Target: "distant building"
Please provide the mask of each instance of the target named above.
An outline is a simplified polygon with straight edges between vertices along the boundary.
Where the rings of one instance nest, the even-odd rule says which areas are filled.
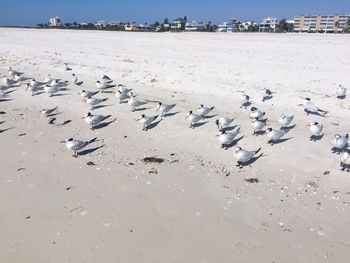
[[[231,22],[223,22],[223,24],[219,25],[217,31],[220,32],[232,32],[237,31],[236,25]]]
[[[206,26],[203,22],[199,22],[195,20],[190,23],[186,23],[185,26],[185,30],[188,31],[204,31],[206,30]]]
[[[259,28],[259,32],[275,32],[276,30],[276,26],[278,23],[278,19],[273,17],[266,17],[268,18],[264,18],[262,22],[260,23]]]
[[[316,33],[314,32],[335,33],[340,33],[344,31],[346,25],[350,18],[350,15],[346,16],[347,15],[337,15],[333,16],[329,15],[321,16],[320,15],[314,16],[309,15],[307,16],[301,16],[295,17],[294,22],[295,20],[294,27],[294,32],[309,32]]]
[[[135,23],[128,23],[124,25],[124,30],[127,31],[137,31],[139,30],[139,26]]]
[[[179,18],[175,19],[171,25],[170,29],[173,31],[178,31],[186,29],[185,28],[185,26],[187,22],[186,16],[185,18]]]
[[[57,27],[61,26],[62,22],[61,24],[61,21],[58,16],[54,16],[56,17],[50,17],[48,22],[48,26],[51,27]]]
[[[107,21],[102,20],[94,23],[95,27],[100,28],[105,28],[107,25]]]
[[[251,21],[245,21],[247,22],[243,22],[238,25],[239,26],[239,30],[242,31],[246,31],[248,30],[250,26],[257,25],[257,24]]]

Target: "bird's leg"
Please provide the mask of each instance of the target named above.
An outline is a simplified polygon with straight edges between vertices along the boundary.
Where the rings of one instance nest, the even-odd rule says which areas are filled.
[[[78,152],[76,151],[74,151],[74,153],[73,157],[76,158],[78,157]]]

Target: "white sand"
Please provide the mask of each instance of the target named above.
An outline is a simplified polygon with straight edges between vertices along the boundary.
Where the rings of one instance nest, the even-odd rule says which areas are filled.
[[[176,103],[175,115],[165,119],[146,133],[132,120],[142,112],[132,113],[127,104],[118,104],[112,94],[102,94],[97,97],[109,97],[108,105],[95,113],[112,114],[117,121],[104,128],[92,131],[80,118],[90,109],[76,93],[81,89],[69,84],[67,95],[50,98],[45,94],[32,97],[21,87],[9,95],[13,100],[0,103],[0,110],[7,113],[0,116],[0,129],[13,128],[0,133],[0,262],[346,262],[350,255],[350,174],[340,171],[338,155],[330,153],[330,140],[335,133],[349,133],[349,98],[338,102],[334,97],[338,83],[350,87],[350,35],[222,34],[197,33],[175,34],[0,29],[0,76],[6,74],[8,65],[42,81],[46,74],[71,81],[71,72],[64,72],[62,65],[66,61],[84,82],[82,88],[95,90],[94,82],[103,73],[134,89],[139,98]],[[216,138],[215,118],[195,130],[189,129],[185,116],[188,110],[197,108],[200,103],[216,106],[215,114],[235,117],[244,137],[238,144],[249,149],[261,148],[265,155],[250,166],[240,170],[235,165],[232,149],[222,150]],[[290,140],[274,146],[267,145],[265,136],[253,137],[247,110],[239,109],[240,90],[246,90],[258,107],[266,111],[270,126],[276,128],[279,114],[295,114],[296,127],[287,135]],[[84,140],[98,137],[99,141],[90,147],[105,146],[75,160],[60,141],[73,136]],[[299,105],[302,96],[311,96],[317,105],[330,111],[327,118],[305,115]],[[73,122],[61,127],[51,125],[38,113],[39,108],[57,106],[63,112],[56,116],[58,124],[68,119]],[[320,142],[310,142],[306,124],[315,120],[325,124],[325,136]],[[259,96],[262,86],[277,92],[273,99],[263,103]],[[162,164],[145,164],[140,160],[146,156],[158,156],[168,160]],[[150,102],[146,114],[154,114],[155,104]],[[258,178],[260,182],[253,184],[246,182],[246,178]],[[87,161],[93,161],[97,166],[86,166]],[[159,173],[149,173],[153,168]]]

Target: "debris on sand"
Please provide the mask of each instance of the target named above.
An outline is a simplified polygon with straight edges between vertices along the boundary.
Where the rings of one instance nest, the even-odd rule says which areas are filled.
[[[26,169],[25,168],[18,168],[17,171],[21,171]]]
[[[88,166],[95,166],[96,164],[94,162],[90,161],[86,163]]]
[[[25,219],[30,219],[30,216],[26,216]]]
[[[323,175],[329,175],[330,173],[330,171],[324,171]]]
[[[27,133],[22,133],[17,136],[19,137],[27,135],[25,134]]]
[[[129,163],[127,164],[131,166],[132,166],[136,165],[135,164],[131,162]]]
[[[250,183],[258,183],[259,181],[259,179],[257,178],[249,178],[244,180]]]
[[[145,163],[163,163],[165,160],[163,158],[153,157],[146,157],[141,160]]]
[[[50,124],[55,124],[55,122],[56,118],[52,117],[54,118],[50,118],[48,122]]]
[[[158,170],[156,168],[152,168],[149,172],[149,174],[158,174]]]
[[[2,111],[0,111],[0,114],[6,114],[6,112]]]
[[[62,123],[60,124],[55,125],[58,126],[63,126],[71,122],[71,120],[67,120]]]

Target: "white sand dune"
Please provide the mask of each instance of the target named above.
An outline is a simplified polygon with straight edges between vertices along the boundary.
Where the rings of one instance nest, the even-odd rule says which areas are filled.
[[[71,81],[66,90],[51,98],[46,93],[31,97],[23,85],[8,95],[11,100],[0,102],[0,128],[0,262],[346,262],[350,255],[350,173],[340,171],[339,155],[331,153],[330,141],[335,133],[350,133],[350,100],[335,100],[335,92],[340,83],[350,88],[350,37],[345,35],[261,34],[220,34],[200,33],[172,34],[53,30],[0,29],[0,76],[6,75],[8,65],[40,81],[47,75]],[[144,110],[132,113],[128,104],[119,104],[111,93],[99,94],[98,98],[110,98],[94,114],[110,114],[117,119],[100,129],[93,130],[81,119],[90,109],[76,93],[82,89],[95,90],[95,82],[103,73],[133,89],[139,99],[177,104],[171,116],[163,118],[156,126],[146,132],[133,119],[141,114],[155,115],[156,102],[147,103]],[[277,118],[282,114],[295,115],[295,126],[286,136],[289,140],[273,146],[268,145],[266,136],[252,136],[248,110],[240,109],[240,91],[245,91],[252,97],[254,105],[266,112],[269,127],[278,128]],[[232,148],[224,151],[215,137],[217,130],[214,122],[217,116],[233,116],[244,137],[237,144],[251,150],[261,147],[264,155],[250,166],[240,169],[236,167]],[[204,125],[193,130],[185,118],[188,111],[196,109],[200,103],[209,106],[216,105],[212,116]],[[60,141],[70,137],[85,139],[99,138],[76,160]],[[298,105],[307,95],[320,107],[329,111],[327,117],[307,116]],[[318,142],[310,142],[307,124],[313,121],[323,122],[325,129],[325,136]],[[38,110],[59,105],[59,113],[55,116],[57,124],[72,120],[64,126],[50,125]],[[262,102],[259,91],[264,87],[276,92],[273,99]],[[145,156],[156,156],[166,159],[163,164],[146,164],[141,161]],[[77,74],[83,84],[80,88],[71,83],[72,72]],[[74,71],[65,71],[63,65],[66,61]],[[246,182],[250,178],[258,178],[258,183]]]

